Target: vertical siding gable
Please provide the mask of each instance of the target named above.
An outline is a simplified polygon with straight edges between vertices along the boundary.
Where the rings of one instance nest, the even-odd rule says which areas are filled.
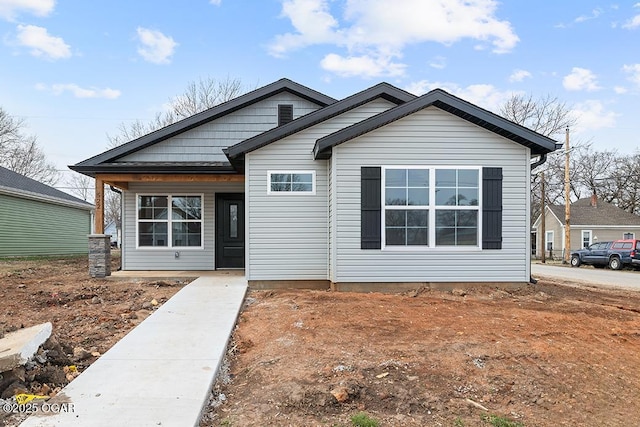
[[[293,105],[293,119],[317,110],[319,106],[309,101],[287,92],[283,92],[224,116],[124,157],[119,161],[228,161],[222,149],[240,142],[273,128],[278,125],[278,104],[284,104]]]

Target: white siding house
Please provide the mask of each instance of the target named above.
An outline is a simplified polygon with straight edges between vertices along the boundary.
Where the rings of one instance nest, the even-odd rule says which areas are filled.
[[[529,281],[529,179],[532,159],[539,159],[557,148],[554,141],[437,89],[419,98],[384,82],[339,101],[291,81],[283,79],[71,167],[123,190],[123,270],[208,270],[243,267],[248,281],[257,286],[343,286],[388,283],[425,283],[446,282],[521,283]]]

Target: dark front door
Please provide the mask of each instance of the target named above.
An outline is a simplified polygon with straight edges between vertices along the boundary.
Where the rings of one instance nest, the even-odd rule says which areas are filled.
[[[244,268],[245,243],[244,234],[244,194],[240,193],[223,193],[221,194],[216,194],[216,217],[215,221],[216,235],[215,263],[216,269],[225,268]]]

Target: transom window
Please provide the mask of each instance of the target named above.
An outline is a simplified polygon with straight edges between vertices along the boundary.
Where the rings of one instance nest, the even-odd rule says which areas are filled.
[[[479,168],[471,168],[386,167],[383,174],[384,184],[383,204],[384,214],[384,238],[385,246],[420,246],[424,247],[455,246],[479,246]]]
[[[315,171],[268,171],[268,193],[289,194],[315,194]]]
[[[202,247],[202,196],[198,195],[137,195],[138,247],[165,247],[169,248],[188,247]]]

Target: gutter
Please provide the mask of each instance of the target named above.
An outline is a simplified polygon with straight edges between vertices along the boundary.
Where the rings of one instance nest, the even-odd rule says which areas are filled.
[[[538,160],[530,165],[530,169],[533,170],[538,167],[545,163],[547,159],[547,154],[544,154],[540,155]]]

